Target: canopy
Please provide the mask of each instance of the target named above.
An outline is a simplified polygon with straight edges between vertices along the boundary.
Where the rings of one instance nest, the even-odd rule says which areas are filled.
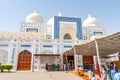
[[[75,50],[76,52],[76,54],[85,55],[89,55],[87,56],[93,55],[97,55],[96,50],[95,40],[96,40],[97,44],[98,44],[98,48],[99,54],[100,56],[104,56],[119,52],[120,52],[120,32],[116,33],[112,35],[107,36],[102,38],[97,39],[94,40],[84,44],[77,45],[73,46],[75,47],[65,53],[74,53]]]

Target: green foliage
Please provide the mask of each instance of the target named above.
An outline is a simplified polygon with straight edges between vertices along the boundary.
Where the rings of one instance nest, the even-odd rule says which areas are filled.
[[[12,69],[14,67],[11,65],[5,65],[4,69],[8,70],[8,71]]]
[[[0,70],[8,70],[8,71],[12,69],[14,67],[11,65],[0,65]]]
[[[0,65],[0,70],[3,70],[5,66],[4,65]]]

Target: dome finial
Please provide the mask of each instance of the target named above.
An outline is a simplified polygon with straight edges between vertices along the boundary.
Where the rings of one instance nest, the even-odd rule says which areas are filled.
[[[35,22],[44,23],[44,20],[42,16],[40,16],[40,15],[35,9],[35,11],[29,14],[26,18],[26,22]]]
[[[62,16],[62,14],[60,10],[58,13],[58,16]]]
[[[88,17],[91,17],[91,14],[89,14]]]
[[[37,9],[36,11],[35,9],[34,13],[38,13]]]
[[[84,27],[95,26],[93,27],[98,27],[99,25],[99,21],[95,18],[93,17],[89,14],[87,19],[85,20],[84,20],[83,25]]]

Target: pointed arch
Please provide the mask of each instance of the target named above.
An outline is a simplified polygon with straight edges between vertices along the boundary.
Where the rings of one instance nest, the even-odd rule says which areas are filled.
[[[40,54],[52,54],[54,53],[50,50],[45,50]]]
[[[71,40],[72,39],[70,34],[68,33],[65,34],[63,39]]]
[[[0,49],[0,63],[3,64],[7,64],[8,62],[8,51],[4,50],[5,49]]]
[[[73,27],[69,26],[65,26],[61,29],[60,34],[60,39],[63,40],[66,38],[66,39],[71,40],[76,40],[77,38],[76,31]]]
[[[31,70],[31,66],[32,54],[31,52],[27,50],[23,50],[23,51],[19,53],[18,57],[18,61],[17,70]]]

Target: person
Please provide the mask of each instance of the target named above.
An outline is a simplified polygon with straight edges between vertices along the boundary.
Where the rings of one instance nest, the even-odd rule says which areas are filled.
[[[89,80],[91,80],[93,72],[89,69],[87,73],[88,73]]]
[[[102,67],[101,72],[101,78],[102,80],[106,80],[106,69],[104,65],[102,65],[101,69]]]
[[[110,65],[113,70],[114,66],[113,62],[110,62]]]
[[[48,63],[46,63],[46,70],[48,70]]]
[[[93,68],[91,64],[89,67],[92,72],[93,72]]]
[[[96,68],[97,66],[97,74],[100,78],[101,76],[100,67],[98,63],[97,64]]]
[[[114,75],[116,74],[116,70],[115,72],[114,68],[111,67],[111,76],[112,80],[114,80]]]
[[[120,73],[116,73],[114,76],[114,80],[120,80]]]
[[[98,80],[95,76],[95,74],[93,74],[91,80]]]
[[[107,70],[109,65],[107,61],[105,64],[106,71]]]
[[[84,62],[83,65],[84,69],[88,68],[87,67],[86,62]]]
[[[66,72],[66,64],[64,64],[64,69]]]
[[[78,74],[81,75],[80,72],[82,70],[82,66],[78,66]]]
[[[117,74],[119,72],[118,68],[116,64],[114,64],[114,69],[116,72]]]
[[[110,69],[111,66],[109,64],[107,71],[106,69],[107,80],[112,80],[111,73],[111,67]]]
[[[81,65],[79,68],[81,70],[83,70]]]
[[[67,68],[68,72],[70,69],[70,65],[71,64],[67,63]]]

